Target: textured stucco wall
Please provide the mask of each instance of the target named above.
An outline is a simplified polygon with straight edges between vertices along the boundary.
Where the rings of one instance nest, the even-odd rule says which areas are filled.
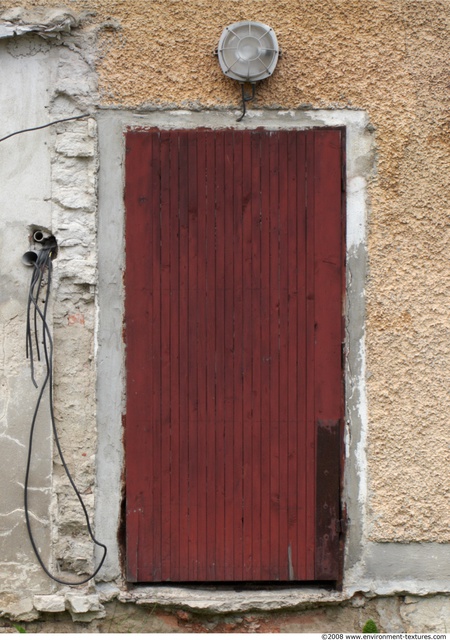
[[[450,4],[438,1],[354,0],[279,1],[143,0],[72,0],[66,5],[82,19],[73,35],[51,40],[22,36],[2,45],[2,88],[0,121],[5,132],[94,107],[146,111],[170,107],[221,109],[239,105],[239,86],[223,76],[213,52],[223,27],[240,19],[257,19],[273,26],[284,52],[274,76],[259,87],[254,108],[356,109],[367,113],[377,157],[361,155],[361,172],[372,176],[368,189],[366,308],[366,350],[368,413],[365,539],[374,542],[450,542],[448,421],[450,374],[449,268],[446,248],[449,240],[450,142],[448,52],[450,48]],[[0,295],[0,328],[3,347],[1,430],[5,483],[23,467],[25,426],[18,438],[13,426],[25,416],[27,408],[21,400],[27,374],[19,350],[23,326],[23,306],[16,294],[25,284],[25,274],[11,271],[8,265],[27,249],[24,231],[30,223],[48,225],[63,243],[57,263],[54,314],[55,339],[60,346],[55,363],[55,400],[65,448],[91,509],[93,502],[95,435],[96,200],[97,140],[94,120],[62,125],[35,138],[15,138],[12,148],[21,153],[20,168],[9,151],[1,167],[3,190],[1,218],[5,246],[12,247],[0,259],[5,280]],[[64,569],[87,570],[92,547],[79,533],[78,518],[56,463],[52,477],[57,497],[47,512],[48,478],[42,470],[43,517],[52,517],[54,553]],[[0,536],[4,557],[13,557],[11,543],[23,514],[5,501],[0,514],[5,524]],[[11,19],[25,13],[11,12],[18,2],[2,0],[0,10]],[[4,583],[18,584],[15,565],[5,566]],[[52,0],[20,3],[25,7],[59,7],[62,3]],[[19,484],[7,491],[19,501]],[[21,180],[26,160],[33,169]],[[47,442],[42,452],[45,460],[52,449]],[[28,557],[12,561],[27,565]]]

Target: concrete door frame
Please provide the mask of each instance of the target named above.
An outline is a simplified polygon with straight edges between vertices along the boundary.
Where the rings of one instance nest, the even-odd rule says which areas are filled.
[[[344,585],[348,582],[346,576],[361,561],[364,532],[366,493],[366,475],[365,444],[367,424],[365,377],[364,321],[365,315],[364,290],[366,263],[367,183],[374,169],[373,133],[366,112],[349,110],[273,111],[253,111],[238,125],[235,121],[235,113],[229,111],[191,112],[182,110],[139,113],[117,110],[105,110],[98,114],[100,157],[98,246],[99,276],[97,352],[98,372],[97,393],[98,447],[97,470],[96,527],[98,537],[108,545],[109,553],[100,577],[106,581],[119,578],[122,574],[118,534],[121,518],[121,502],[124,469],[122,416],[124,412],[125,383],[124,378],[124,345],[122,339],[124,304],[123,275],[125,250],[124,233],[124,132],[128,127],[191,128],[243,128],[304,129],[323,126],[346,126],[347,184],[347,222],[346,377],[346,467],[344,487],[344,499],[350,524],[347,536],[344,570]]]

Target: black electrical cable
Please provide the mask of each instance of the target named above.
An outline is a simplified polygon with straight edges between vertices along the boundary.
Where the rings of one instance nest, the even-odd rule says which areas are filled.
[[[32,337],[30,316],[32,301],[32,299],[38,299],[39,291],[42,285],[44,273],[42,262],[46,254],[41,252],[38,256],[37,254],[30,285],[30,291],[32,295],[29,295],[27,308],[26,345],[26,355],[30,360],[31,378],[33,383],[36,388],[38,387],[34,374],[33,338]],[[37,359],[40,360],[40,355],[37,325],[37,308],[35,304],[34,309],[34,332],[35,338]],[[33,296],[35,289],[37,284],[37,293]]]
[[[26,357],[30,358],[30,362],[31,378],[33,383],[36,388],[38,387],[34,374],[33,342],[32,338],[30,317],[31,307],[31,302],[32,296],[28,295],[27,313],[26,336]],[[34,288],[37,280],[36,277],[41,271],[34,267],[30,287],[30,293],[34,291]],[[35,334],[37,337],[37,327],[35,323]],[[40,359],[40,354],[38,350],[37,353],[38,359]],[[35,342],[38,344],[38,341]]]
[[[255,96],[256,85],[252,82],[252,94],[250,95],[246,95],[245,92],[245,87],[244,83],[241,84],[242,96],[242,103],[243,111],[241,115],[236,121],[236,122],[240,122],[244,117],[246,114],[246,103],[251,101],[254,100]]]
[[[51,287],[52,271],[52,257],[56,251],[56,241],[50,237],[45,243],[34,264],[29,290],[29,295],[27,321],[27,355],[33,363],[33,337],[31,333],[30,311],[33,304],[36,318],[41,319],[42,329],[42,343],[46,369],[46,374],[39,393],[31,423],[24,489],[24,503],[26,523],[30,541],[36,556],[44,572],[53,580],[61,584],[69,586],[77,586],[87,583],[98,574],[106,558],[107,548],[104,544],[96,540],[91,527],[87,510],[81,495],[71,475],[66,463],[61,447],[56,427],[56,422],[54,414],[52,385],[53,375],[53,341],[47,321],[47,313]],[[33,441],[37,418],[42,399],[47,385],[49,386],[49,405],[52,428],[56,445],[60,459],[66,474],[83,510],[89,534],[95,545],[103,549],[103,555],[96,570],[86,578],[78,582],[65,581],[55,576],[49,571],[41,557],[33,536],[30,518],[28,500],[28,488],[32,457]],[[42,310],[39,299],[44,285],[44,277],[47,273],[46,291]],[[37,345],[37,319],[34,327],[36,332],[35,339]],[[35,385],[34,373],[32,368],[32,380]]]
[[[16,135],[27,132],[43,129],[59,123],[90,117],[91,114],[83,114],[78,116],[74,116],[57,120],[51,122],[46,124],[34,127],[23,129],[9,134],[2,138],[0,138],[0,143]]]

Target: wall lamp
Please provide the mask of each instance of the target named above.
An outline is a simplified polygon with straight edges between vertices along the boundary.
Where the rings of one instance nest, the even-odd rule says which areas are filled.
[[[223,73],[228,77],[238,81],[241,85],[243,112],[237,121],[241,121],[246,112],[246,103],[254,99],[256,83],[272,75],[277,63],[280,52],[276,36],[272,28],[260,22],[248,21],[242,21],[227,26],[222,33],[217,50],[218,59]],[[245,95],[245,83],[251,84],[252,91],[251,95]]]

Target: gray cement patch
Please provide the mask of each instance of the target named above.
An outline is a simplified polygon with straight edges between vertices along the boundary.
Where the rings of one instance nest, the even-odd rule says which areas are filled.
[[[364,550],[359,569],[351,578],[354,588],[358,587],[361,591],[375,593],[381,595],[389,595],[395,593],[406,593],[422,595],[449,592],[450,578],[450,545],[435,543],[412,543],[408,544],[394,543],[369,543],[364,546]]]
[[[47,129],[9,138],[2,143],[0,151],[0,175],[2,186],[0,197],[0,214],[3,246],[0,255],[0,269],[2,276],[0,303],[0,435],[1,439],[0,460],[2,491],[2,505],[0,509],[0,577],[1,591],[13,593],[25,597],[35,589],[49,589],[49,581],[37,563],[29,541],[25,525],[23,489],[31,421],[38,394],[31,381],[29,364],[25,356],[25,324],[28,294],[31,272],[21,261],[22,254],[29,249],[29,225],[51,227],[51,175],[48,148],[52,140],[52,133]],[[2,87],[0,125],[0,137],[48,120],[49,95],[47,89],[54,82],[58,61],[57,56],[40,51],[26,60],[11,55],[7,41],[0,44],[0,82]],[[51,500],[52,439],[48,410],[44,405],[37,421],[29,491],[32,528],[46,563],[51,558],[51,536],[49,512]],[[42,367],[36,366],[38,381],[42,383]]]

